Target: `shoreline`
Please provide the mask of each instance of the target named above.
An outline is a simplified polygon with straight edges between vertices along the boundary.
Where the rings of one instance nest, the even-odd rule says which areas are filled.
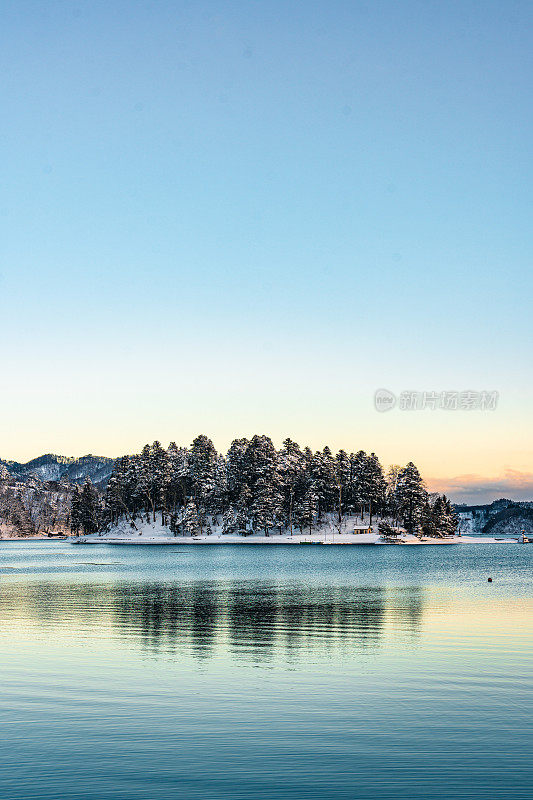
[[[308,533],[303,533],[297,528],[292,534],[287,530],[265,533],[251,533],[245,536],[235,533],[223,534],[219,525],[202,534],[190,535],[175,535],[158,520],[154,522],[142,522],[138,528],[132,529],[130,525],[123,522],[106,531],[85,535],[36,535],[27,537],[21,536],[0,538],[0,543],[41,542],[59,542],[77,545],[180,546],[205,545],[219,546],[232,545],[302,545],[315,546],[319,545],[352,546],[433,546],[467,544],[493,544],[497,543],[514,544],[520,543],[518,538],[512,534],[496,537],[486,535],[461,534],[446,538],[416,536],[403,531],[395,541],[383,539],[379,532],[377,524],[359,524],[358,520],[352,519],[341,532],[329,521]]]
[[[66,535],[59,535],[57,536],[33,536],[27,537],[23,536],[15,537],[0,537],[0,543],[15,542],[20,542],[37,541],[41,542],[46,541],[46,542],[63,541],[70,541],[73,537]]]
[[[422,539],[406,535],[400,541],[392,542],[382,540],[378,534],[344,535],[334,536],[317,534],[312,536],[296,535],[292,537],[284,535],[238,537],[229,535],[215,535],[190,537],[138,536],[92,536],[68,540],[71,544],[88,545],[167,546],[221,545],[302,545],[315,546],[319,545],[352,546],[429,546],[469,544],[517,544],[518,540],[513,538],[472,537],[453,537],[446,539],[431,538]]]

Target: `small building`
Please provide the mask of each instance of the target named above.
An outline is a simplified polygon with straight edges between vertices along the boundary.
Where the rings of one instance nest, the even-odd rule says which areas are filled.
[[[356,525],[353,529],[353,534],[371,534],[372,532],[372,527],[369,525]]]

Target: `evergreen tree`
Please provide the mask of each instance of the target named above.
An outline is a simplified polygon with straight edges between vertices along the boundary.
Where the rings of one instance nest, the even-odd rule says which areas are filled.
[[[191,494],[188,461],[188,452],[186,448],[179,448],[175,442],[170,442],[167,452],[169,461],[168,502],[173,514],[176,515],[177,510],[185,506]]]
[[[192,493],[197,505],[201,505],[208,509],[210,500],[214,491],[218,457],[217,453],[211,440],[206,435],[201,435],[196,437],[191,446],[189,454],[189,471],[191,482]]]
[[[79,496],[79,522],[84,534],[92,534],[97,532],[100,528],[101,517],[100,512],[100,505],[98,493],[91,481],[87,479]]]
[[[146,444],[143,448],[137,463],[137,479],[134,494],[134,500],[136,504],[144,508],[146,516],[146,521],[150,523],[150,510],[152,513],[155,522],[155,511],[156,507],[155,502],[156,498],[155,483],[152,468],[153,465],[150,445]]]
[[[385,509],[389,516],[397,523],[398,521],[399,512],[396,495],[396,491],[399,473],[401,472],[401,466],[397,465],[391,465],[389,468],[386,479],[385,494]]]
[[[439,520],[438,524],[439,534],[443,537],[454,537],[457,533],[459,518],[447,497],[444,495],[436,499],[435,505],[439,504]]]
[[[283,443],[283,448],[278,455],[279,475],[282,494],[282,506],[291,535],[293,531],[294,507],[299,501],[305,492],[306,487],[305,480],[306,460],[298,444],[287,438]],[[283,515],[278,515],[280,522]]]
[[[240,494],[235,505],[236,519],[239,533],[245,535],[252,524],[252,515],[251,511],[252,503],[252,494],[249,488],[246,484],[243,484]]]
[[[322,452],[316,452],[313,456],[311,464],[311,486],[317,505],[318,520],[323,514],[334,510],[337,506],[338,490],[338,486],[335,465],[335,461],[328,446],[326,446]]]
[[[368,482],[368,473],[367,469],[368,459],[367,454],[361,450],[355,454],[353,461],[353,470],[354,502],[359,507],[362,521],[364,518],[364,510],[370,499],[371,489]]]
[[[420,524],[421,530],[424,536],[432,538],[436,537],[438,534],[438,530],[436,522],[436,512],[435,505],[431,505],[427,499],[421,511]]]
[[[255,491],[251,506],[251,514],[254,531],[261,527],[268,536],[268,530],[275,525],[280,511],[281,503],[281,497],[274,487],[263,478],[259,478],[255,485]]]
[[[234,440],[231,445],[227,454],[226,461],[227,489],[229,502],[233,504],[237,502],[245,485],[247,485],[247,453],[249,442],[246,438]]]
[[[318,512],[318,502],[316,496],[312,490],[308,490],[303,499],[298,504],[295,509],[295,519],[302,533],[305,526],[309,528],[309,533],[311,536],[312,527]]]
[[[156,512],[161,511],[161,521],[164,526],[166,521],[166,517],[169,513],[167,506],[167,502],[169,494],[169,488],[171,480],[170,467],[170,460],[167,452],[161,445],[159,441],[154,441],[150,449],[150,465],[151,487],[151,495],[153,500],[154,516],[154,523],[156,520]]]
[[[367,494],[367,499],[369,510],[369,520],[371,526],[372,520],[373,509],[382,508],[384,502],[386,485],[381,465],[375,453],[371,453],[367,458],[365,467]]]
[[[78,534],[82,527],[81,502],[81,489],[77,484],[73,490],[71,497],[70,527],[72,533]]]
[[[214,473],[214,487],[210,501],[212,513],[216,515],[222,514],[228,506],[228,491],[226,463],[225,458],[221,455],[217,455]]]
[[[288,437],[279,453],[268,436],[258,435],[233,441],[225,458],[219,455],[208,437],[200,434],[187,450],[172,442],[166,451],[158,441],[144,447],[141,453],[117,459],[105,493],[105,508],[85,513],[85,523],[94,530],[94,521],[116,524],[125,516],[134,527],[136,519],[144,516],[150,523],[160,513],[162,524],[168,524],[173,532],[202,530],[212,524],[221,525],[224,532],[237,531],[243,534],[260,528],[267,533],[273,528],[311,527],[326,514],[333,514],[340,531],[345,513],[368,510],[371,522],[374,514],[385,510],[394,518],[401,517],[408,529],[416,530],[421,519],[425,530],[430,530],[430,511],[425,506],[427,496],[418,472],[411,462],[404,469],[391,468],[386,482],[377,456],[360,451],[349,455],[341,449],[334,458],[328,447],[314,453],[307,447],[302,449]],[[437,504],[438,528],[444,532],[456,530],[457,520],[452,507],[444,497],[442,507]],[[84,529],[81,521],[83,489],[78,497],[73,494],[71,522],[73,531]],[[53,525],[55,511],[52,505],[40,515]]]
[[[230,507],[223,513],[222,522],[222,534],[226,535],[229,534],[233,534],[237,532],[239,527],[239,522],[236,510],[232,507]]]
[[[131,527],[136,527],[135,520],[138,509],[135,497],[139,478],[137,468],[138,458],[134,456],[124,456],[116,461],[113,473],[110,477],[106,488],[105,505],[105,520],[115,525],[123,515],[129,519]]]
[[[399,472],[396,490],[396,499],[399,510],[403,517],[404,526],[409,533],[415,533],[418,529],[421,513],[424,506],[427,501],[427,493],[418,470],[411,461]]]
[[[389,542],[394,542],[398,539],[400,534],[398,530],[385,521],[380,521],[378,525],[378,529],[380,536],[384,539]]]
[[[446,505],[448,521],[447,519],[447,529],[448,535],[452,536],[456,536],[459,530],[459,516],[455,510],[455,509],[448,499],[444,495],[444,500]]]
[[[342,523],[344,509],[348,507],[348,494],[351,468],[350,464],[350,460],[346,452],[341,449],[337,454],[335,458],[335,480],[337,496],[337,523],[340,527]]]
[[[196,535],[200,530],[200,522],[197,508],[195,503],[192,499],[184,509],[181,522],[181,526],[184,533],[191,536]]]

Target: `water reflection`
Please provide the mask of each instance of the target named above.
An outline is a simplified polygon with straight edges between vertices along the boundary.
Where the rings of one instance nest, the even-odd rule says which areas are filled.
[[[23,625],[30,620],[44,631],[54,628],[87,636],[97,631],[103,636],[129,640],[149,651],[188,652],[201,660],[223,651],[233,656],[264,662],[279,656],[295,661],[314,652],[322,653],[379,646],[384,636],[400,635],[412,640],[417,637],[423,612],[423,594],[421,588],[347,587],[313,587],[272,583],[199,581],[180,586],[173,583],[72,584],[47,582],[4,585],[0,605],[0,625]]]

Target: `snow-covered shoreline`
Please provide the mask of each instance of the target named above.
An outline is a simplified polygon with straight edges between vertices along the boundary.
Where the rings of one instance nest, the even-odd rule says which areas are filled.
[[[292,544],[329,545],[392,545],[396,546],[409,545],[440,545],[463,544],[517,543],[517,539],[495,539],[488,537],[460,537],[441,539],[420,539],[416,537],[407,537],[397,542],[385,542],[377,536],[356,536],[349,538],[340,536],[332,539],[298,536],[289,537],[272,535],[268,537],[260,536],[240,537],[226,536],[170,537],[166,538],[152,537],[131,538],[109,537],[83,537],[79,539],[70,539],[73,544],[101,544],[137,546],[164,545],[174,546],[181,545],[288,545]]]
[[[479,536],[459,536],[447,538],[420,538],[406,533],[402,534],[400,541],[393,543],[384,541],[379,534],[376,523],[361,525],[359,520],[349,519],[345,522],[342,532],[330,521],[309,533],[302,533],[298,530],[294,530],[292,536],[289,531],[282,532],[257,533],[244,536],[236,534],[223,534],[218,526],[212,526],[212,531],[202,535],[191,536],[175,535],[159,521],[136,523],[138,528],[133,528],[125,521],[108,531],[81,537],[72,537],[69,541],[79,544],[176,545],[264,545],[317,544],[354,545],[445,545],[467,543],[516,543],[516,539],[511,538],[501,539]],[[358,527],[364,527],[368,530],[364,532],[353,532]]]

